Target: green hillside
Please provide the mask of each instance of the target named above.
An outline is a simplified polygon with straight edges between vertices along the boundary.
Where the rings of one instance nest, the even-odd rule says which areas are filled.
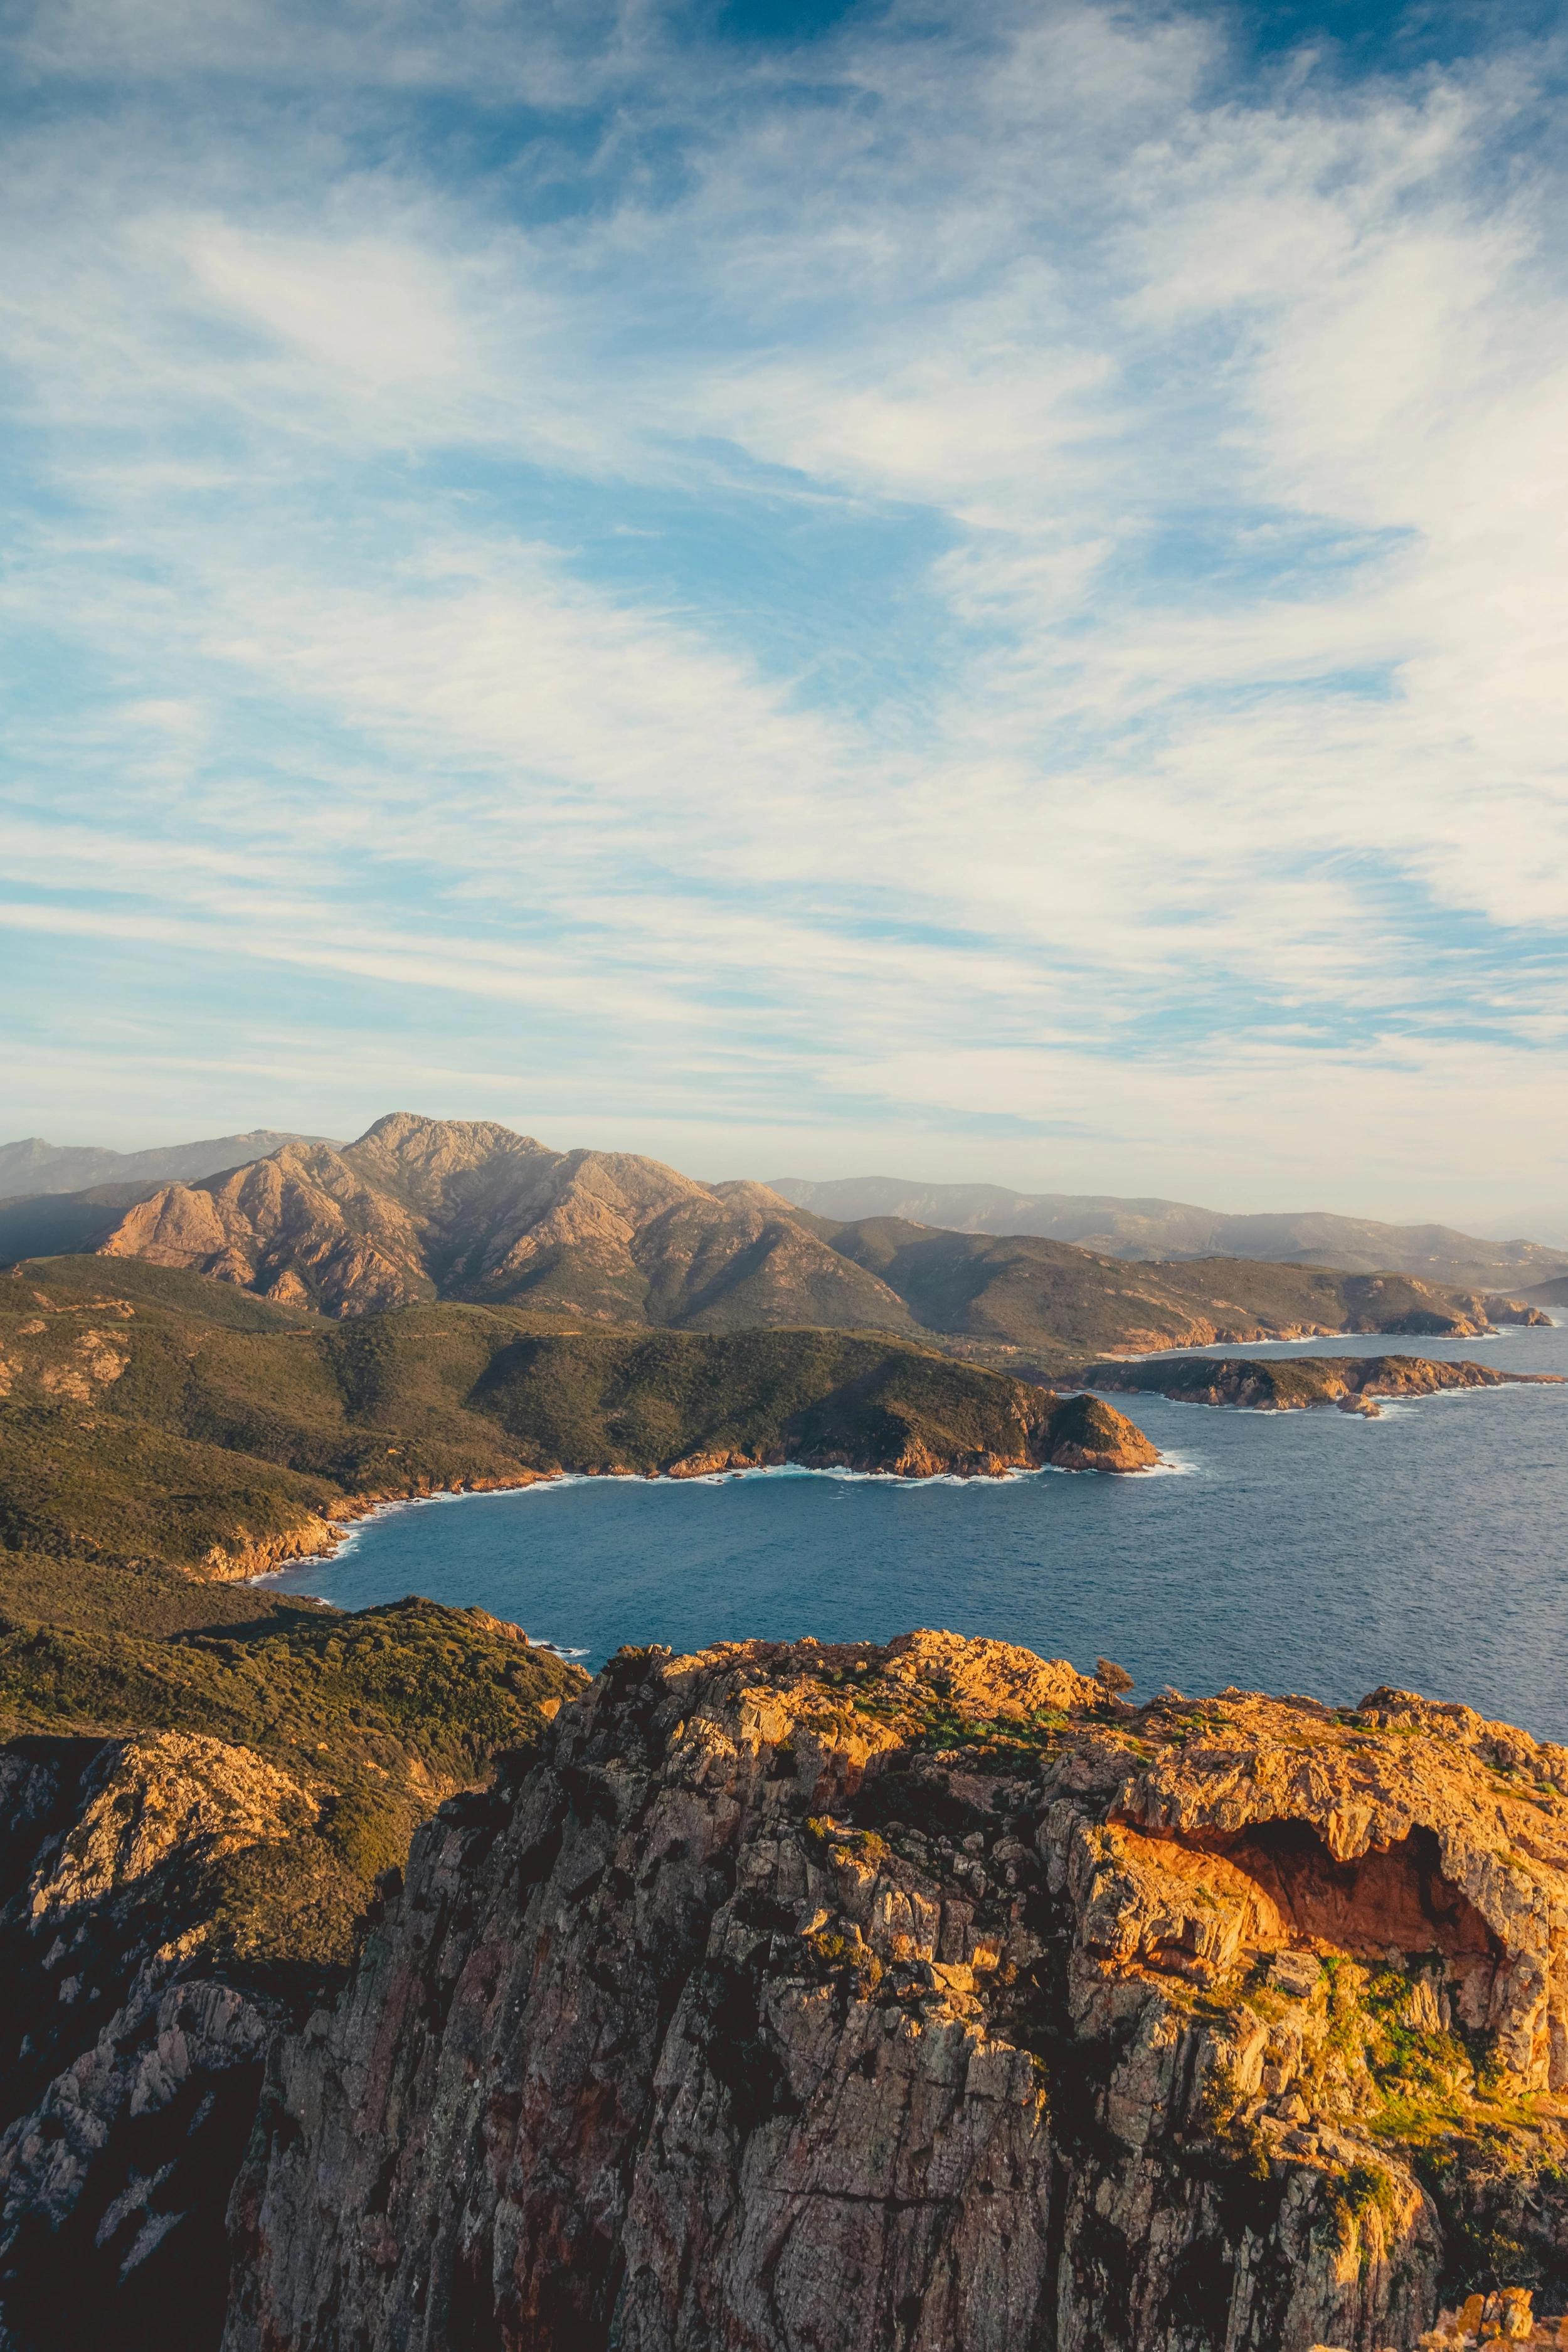
[[[960,1337],[984,1349],[1025,1351],[1050,1369],[1062,1369],[1076,1353],[1241,1342],[1305,1331],[1472,1332],[1486,1328],[1487,1314],[1478,1298],[1399,1274],[1369,1275],[1234,1258],[1205,1258],[1148,1265],[1092,1254],[1068,1244],[1038,1237],[961,1234],[881,1217],[838,1226],[813,1218],[813,1230],[896,1293],[926,1332]]]
[[[834,1331],[774,1329],[705,1335],[575,1328],[524,1308],[429,1304],[340,1321],[275,1305],[205,1277],[131,1261],[68,1257],[24,1265],[0,1286],[0,1543],[56,1557],[132,1556],[215,1576],[243,1574],[322,1545],[334,1515],[380,1497],[520,1481],[561,1471],[654,1473],[726,1457],[843,1464],[862,1468],[984,1468],[1046,1458],[1050,1412],[1063,1410],[1047,1391],[893,1339]],[[1136,1432],[1110,1408],[1099,1407],[1098,1444],[1140,1445]]]

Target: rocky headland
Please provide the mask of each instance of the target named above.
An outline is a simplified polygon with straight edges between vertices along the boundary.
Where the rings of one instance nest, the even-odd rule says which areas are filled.
[[[626,1651],[552,1723],[534,1762],[447,1806],[416,1838],[404,1881],[389,1883],[342,2000],[271,2049],[257,2127],[229,2210],[235,2247],[225,2352],[1305,2352],[1318,2345],[1406,2352],[1472,2291],[1530,2290],[1551,2310],[1568,2305],[1568,1753],[1458,1707],[1380,1689],[1352,1710],[1242,1693],[1128,1706],[1113,1666],[1092,1677],[1004,1643],[921,1633],[882,1647],[732,1643],[693,1657]]]
[[[728,1469],[792,1464],[909,1476],[994,1476],[1042,1466],[1112,1474],[1152,1467],[1157,1453],[1126,1415],[1087,1393],[1068,1397],[906,1339],[806,1328],[700,1334],[568,1328],[521,1309],[440,1304],[331,1321],[180,1270],[79,1256],[42,1262],[0,1278],[0,1545],[61,1556],[151,1558],[211,1577],[245,1577],[333,1547],[340,1527],[380,1503],[447,1491],[520,1486],[559,1474],[697,1476]]]
[[[1079,1375],[1089,1390],[1160,1394],[1180,1402],[1259,1411],[1300,1410],[1329,1405],[1367,1417],[1377,1417],[1380,1399],[1415,1398],[1447,1392],[1522,1385],[1564,1385],[1563,1375],[1501,1371],[1470,1359],[1445,1361],[1407,1355],[1383,1355],[1369,1357],[1305,1357],[1290,1360],[1179,1356],[1132,1363],[1115,1361],[1089,1365]]]

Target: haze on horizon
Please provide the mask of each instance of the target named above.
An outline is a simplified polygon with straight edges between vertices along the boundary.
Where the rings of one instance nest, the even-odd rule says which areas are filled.
[[[0,966],[7,1012],[0,1131],[128,1148],[261,1126],[351,1136],[395,1104],[654,1154],[699,1173],[871,1173],[1533,1230],[1568,1200],[1564,955],[1568,289],[1562,6],[1417,8],[737,0],[729,6],[254,0],[37,0],[7,20],[1,277],[8,435]]]

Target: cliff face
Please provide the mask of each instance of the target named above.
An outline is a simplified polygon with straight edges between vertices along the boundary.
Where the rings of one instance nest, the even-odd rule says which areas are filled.
[[[1498,2260],[1559,2291],[1568,2224],[1558,2093],[1568,2084],[1568,1754],[1457,1709],[1380,1691],[1355,1715],[1237,1694],[1132,1710],[1071,1668],[999,1643],[920,1633],[882,1648],[733,1644],[691,1658],[623,1652],[514,1783],[449,1806],[420,1836],[342,2004],[275,2053],[256,2137],[231,2208],[237,2259],[225,2352],[1278,2352],[1414,2346],[1446,2291]]]
[[[20,2352],[70,2352],[89,2339],[205,2352],[221,2326],[226,2284],[221,2231],[226,2189],[251,2124],[268,2040],[297,2017],[283,1990],[240,1982],[219,1957],[210,1887],[226,1863],[283,1843],[312,1823],[317,1807],[298,1782],[251,1752],[209,1738],[166,1733],[123,1740],[34,1739],[0,1751],[0,1799],[5,1810],[0,1947],[8,2001],[0,2062],[0,2341]]]
[[[121,1630],[0,1620],[0,1704],[7,1719],[55,1725],[0,1745],[0,2344],[5,2352],[213,2352],[222,2327],[227,2273],[224,2209],[255,2115],[266,2046],[342,1987],[379,1872],[405,1855],[412,1829],[446,1795],[483,1777],[497,1749],[516,1753],[584,1677],[495,1619],[414,1601],[352,1619],[257,1605],[258,1615],[158,1639]],[[181,1727],[115,1730],[129,1718]]]

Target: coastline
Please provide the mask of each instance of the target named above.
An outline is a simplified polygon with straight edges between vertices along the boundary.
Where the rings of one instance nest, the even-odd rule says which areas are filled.
[[[785,1475],[825,1476],[910,1486],[992,1484],[1047,1475],[1081,1475],[1074,1465],[1015,1464],[993,1469],[916,1471],[861,1470],[844,1464],[760,1463],[691,1456],[692,1466],[649,1473],[626,1469],[520,1471],[514,1475],[461,1482],[450,1487],[403,1489],[346,1498],[314,1525],[209,1559],[208,1570],[216,1580],[259,1583],[339,1558],[365,1523],[384,1513],[425,1503],[458,1501],[475,1496],[556,1487],[589,1480],[629,1481],[652,1486],[721,1484],[732,1479]],[[1318,1330],[1244,1341],[1215,1340],[1187,1348],[1169,1347],[1103,1357],[1103,1362],[1131,1365],[1227,1349],[1298,1348],[1331,1340],[1388,1341],[1390,1353],[1415,1352],[1417,1346],[1506,1339],[1531,1326],[1497,1325],[1482,1334],[1422,1334]],[[1115,1476],[1137,1478],[1193,1475],[1192,1465],[1162,1454],[1155,1463],[1115,1471]],[[1232,1405],[1225,1409],[1261,1419],[1279,1418],[1279,1409]],[[1384,1411],[1431,1400],[1424,1396],[1386,1400]],[[1172,1398],[1169,1402],[1207,1404],[1207,1399]],[[1083,1390],[1093,1396],[1140,1391]],[[1465,1389],[1434,1394],[1475,1394],[1480,1391]]]
[[[1205,1354],[1216,1349],[1274,1347],[1307,1347],[1322,1340],[1355,1340],[1424,1341],[1428,1344],[1473,1343],[1508,1339],[1525,1329],[1559,1328],[1556,1318],[1549,1317],[1544,1324],[1530,1325],[1520,1322],[1494,1325],[1482,1331],[1426,1333],[1367,1331],[1347,1328],[1263,1335],[1248,1339],[1221,1339],[1134,1351],[1106,1351],[1097,1360],[1118,1363],[1141,1363],[1166,1357]],[[1397,1347],[1388,1352],[1404,1352]]]
[[[711,1486],[749,1480],[797,1476],[921,1489],[953,1486],[987,1488],[1050,1476],[1079,1476],[1083,1472],[1058,1464],[1010,1465],[999,1471],[912,1473],[859,1470],[847,1465],[785,1463],[743,1465],[696,1474],[579,1471],[541,1472],[451,1487],[359,1498],[330,1523],[332,1539],[310,1551],[291,1553],[232,1580],[262,1585],[295,1570],[336,1560],[372,1520],[405,1509],[537,1489],[555,1490],[586,1483],[670,1487]],[[1113,1475],[1118,1480],[1194,1475],[1191,1465],[1163,1454],[1155,1463]]]

